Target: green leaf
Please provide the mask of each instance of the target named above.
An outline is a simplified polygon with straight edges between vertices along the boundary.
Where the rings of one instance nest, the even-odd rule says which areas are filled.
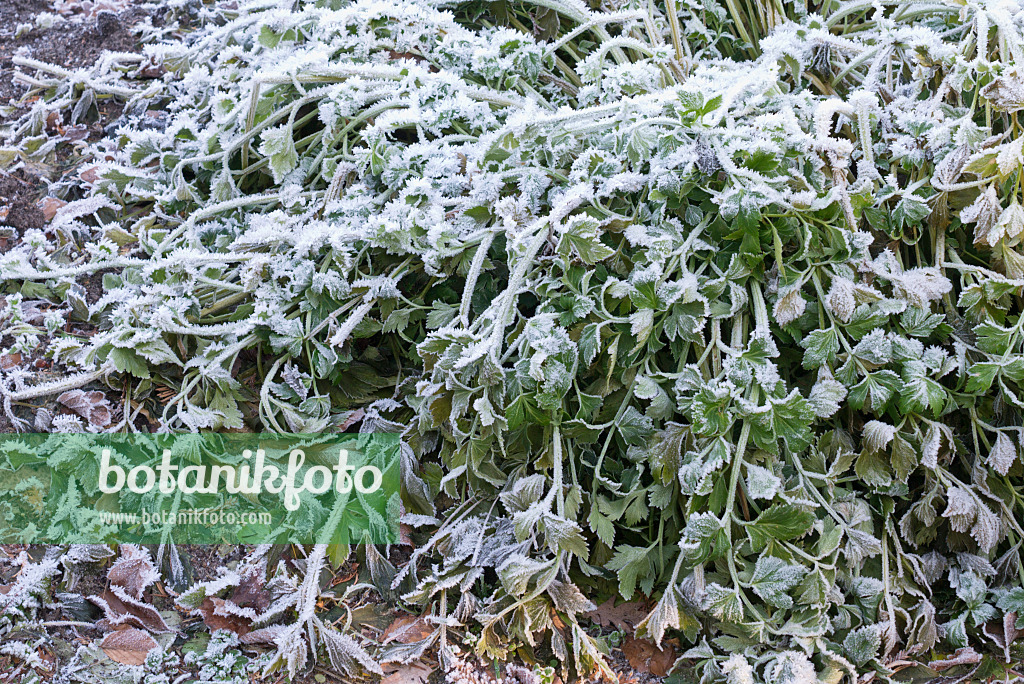
[[[892,467],[895,472],[897,480],[907,485],[909,477],[919,465],[919,460],[917,450],[905,439],[900,434],[896,434],[890,447],[892,459]]]
[[[901,315],[900,324],[908,335],[915,337],[920,337],[925,338],[929,336],[934,332],[936,328],[944,322],[945,318],[945,314],[934,314],[922,308],[911,306]]]
[[[864,379],[850,390],[848,397],[849,404],[855,409],[859,410],[863,409],[871,411],[877,414],[882,412],[886,405],[901,386],[900,378],[893,371],[883,370],[868,374]]]
[[[750,581],[750,587],[755,593],[771,605],[780,608],[791,608],[794,600],[786,593],[792,588],[799,584],[806,571],[803,567],[786,563],[781,559],[770,556],[761,556],[756,562],[754,572]]]
[[[874,625],[866,625],[850,632],[844,640],[843,647],[848,658],[855,664],[862,667],[876,657],[881,644],[881,636],[879,628]]]
[[[565,253],[570,249],[584,262],[593,265],[613,255],[615,251],[600,241],[597,221],[590,219],[578,219],[572,221],[563,234],[559,252]]]
[[[888,321],[888,315],[875,310],[871,304],[860,304],[853,312],[850,322],[844,325],[844,331],[855,339],[859,339],[868,333],[881,327]]]
[[[937,418],[946,405],[948,397],[946,389],[940,384],[927,375],[929,369],[920,361],[908,361],[904,363],[903,377],[903,385],[900,391],[900,410],[904,413],[920,413],[930,409]]]
[[[730,551],[724,548],[727,541],[720,520],[711,513],[705,512],[691,515],[688,519],[679,544],[682,557],[690,568],[704,563],[716,556],[718,550]]]
[[[790,394],[783,398],[769,397],[766,404],[753,411],[746,412],[751,426],[750,435],[756,447],[778,454],[778,440],[785,441],[789,449],[795,453],[801,452],[809,446],[812,439],[811,424],[815,417],[814,411],[797,390],[793,390]]]
[[[287,124],[264,131],[262,135],[263,142],[260,148],[260,152],[269,159],[269,166],[276,184],[280,184],[286,175],[296,168],[298,160],[298,155],[294,142],[291,127]]]
[[[614,543],[615,533],[615,526],[608,516],[601,513],[596,505],[591,507],[590,513],[588,517],[588,524],[590,528],[607,547],[612,547]]]
[[[739,590],[724,587],[716,583],[711,583],[706,588],[706,597],[709,613],[721,621],[732,624],[738,624],[743,620],[744,612]]]
[[[968,370],[969,375],[965,390],[970,393],[984,392],[988,391],[1000,370],[1000,365],[996,363],[986,362],[980,362],[971,365]]]
[[[763,512],[753,521],[745,524],[747,534],[754,552],[761,552],[772,540],[783,541],[788,541],[801,536],[809,531],[815,519],[814,514],[787,503],[775,504]]]
[[[1005,613],[1016,613],[1018,617],[1015,625],[1017,629],[1024,629],[1024,588],[1018,587],[1014,587],[998,598],[997,607]]]
[[[874,487],[886,487],[892,482],[892,473],[882,453],[865,449],[857,459],[854,467],[856,475],[867,484]]]
[[[683,447],[690,434],[690,427],[679,423],[669,422],[664,429],[654,433],[649,440],[648,452],[652,473],[664,484],[668,484],[676,479],[682,456]]]
[[[578,345],[580,356],[584,363],[588,365],[592,364],[597,355],[600,350],[601,334],[601,325],[592,323],[585,326],[579,340]]]
[[[113,363],[117,371],[123,373],[128,373],[138,378],[147,379],[151,377],[146,360],[130,349],[114,347],[109,351],[109,358]]]
[[[616,425],[619,433],[627,444],[634,445],[643,445],[654,431],[652,419],[642,414],[635,406],[630,405],[623,413]]]
[[[631,599],[635,590],[637,579],[642,575],[646,575],[650,570],[649,553],[655,546],[643,547],[623,545],[616,549],[614,556],[606,565],[607,569],[616,571],[618,576],[620,594],[627,600]]]
[[[929,216],[931,211],[926,203],[917,197],[910,195],[903,198],[898,202],[892,213],[892,220],[898,232],[902,233],[905,228],[910,228]]]
[[[803,367],[807,369],[813,369],[823,365],[832,363],[840,347],[838,334],[834,327],[826,329],[817,329],[811,332],[799,343],[806,351],[803,358]]]

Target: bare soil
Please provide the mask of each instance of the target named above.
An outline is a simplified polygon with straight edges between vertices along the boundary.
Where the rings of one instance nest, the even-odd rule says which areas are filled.
[[[62,11],[59,15],[52,0],[5,0],[0,5],[0,103],[5,104],[12,98],[19,99],[25,89],[13,81],[14,69],[12,58],[18,53],[38,60],[71,68],[92,64],[103,51],[134,52],[137,48],[137,39],[130,29],[151,14],[141,7],[142,2],[119,2],[107,4],[120,12],[89,3],[61,3]],[[65,19],[47,30],[36,25],[36,17],[44,11]],[[32,30],[19,38],[14,38],[20,24],[32,24]]]
[[[138,40],[130,29],[148,17],[157,25],[164,12],[152,9],[152,3],[135,0],[0,0],[0,106],[28,107],[31,102],[21,102],[27,89],[14,80],[16,69],[12,58],[19,55],[69,68],[77,68],[92,64],[105,51],[138,52]],[[28,229],[42,229],[46,223],[44,214],[37,204],[46,193],[46,183],[35,172],[23,168],[11,174],[0,173],[0,224],[14,229],[14,233],[0,231],[0,252],[10,249],[13,240]],[[121,106],[108,100],[99,102],[100,120],[91,127],[89,139],[99,138],[105,126],[121,115]],[[60,17],[50,29],[39,26],[36,19],[42,12]],[[31,30],[17,38],[19,26],[31,25]],[[58,159],[64,162],[66,151],[58,149]]]
[[[7,215],[2,221],[21,231],[28,229],[40,229],[45,225],[44,216],[42,210],[36,206],[43,184],[41,180],[37,177],[20,170],[10,175],[0,175],[0,204],[7,205]],[[12,241],[4,236],[0,241],[0,251],[6,251],[12,246]]]

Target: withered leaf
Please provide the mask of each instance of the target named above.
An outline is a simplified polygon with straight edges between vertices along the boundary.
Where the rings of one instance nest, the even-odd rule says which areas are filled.
[[[661,677],[666,675],[676,660],[677,656],[675,649],[670,643],[659,649],[654,643],[645,639],[638,639],[627,636],[623,642],[621,648],[631,667],[641,673],[647,673]]]
[[[139,629],[131,628],[120,631],[116,631],[106,635],[99,646],[109,658],[121,664],[137,666],[143,664],[148,654],[153,650],[159,648],[157,641],[149,634]]]
[[[251,623],[257,614],[250,608],[240,608],[229,601],[216,597],[210,597],[205,599],[198,609],[202,616],[205,624],[213,631],[220,630],[227,630],[239,635],[245,635],[251,631]]]
[[[123,588],[127,594],[137,599],[141,599],[143,591],[160,578],[160,574],[153,562],[147,549],[133,544],[126,544],[121,546],[121,555],[111,566],[108,572],[108,578],[112,584]]]
[[[130,626],[146,629],[155,633],[163,633],[172,631],[156,608],[128,595],[123,588],[116,585],[98,595],[89,596],[88,599],[103,609],[105,617],[96,623],[100,626],[106,626],[114,628],[122,626]]]
[[[952,656],[942,660],[929,662],[929,668],[940,672],[961,665],[972,665],[981,662],[981,655],[975,651],[973,647],[958,648]]]
[[[423,662],[415,662],[405,665],[401,665],[393,672],[386,675],[380,684],[426,684],[429,677],[435,668]]]
[[[393,621],[384,632],[380,641],[385,644],[395,641],[404,644],[416,643],[430,636],[435,629],[421,618],[416,616],[403,615]]]
[[[105,427],[111,424],[111,407],[103,393],[97,390],[89,391],[76,389],[62,393],[58,398],[58,402],[70,409],[96,427]]]
[[[38,206],[43,211],[44,218],[47,222],[52,221],[59,209],[68,203],[57,198],[51,197],[48,196],[39,201]]]
[[[649,611],[645,603],[640,601],[631,601],[615,605],[615,595],[598,606],[595,610],[583,614],[603,627],[614,627],[619,630],[631,633],[635,630],[636,626],[645,619]]]

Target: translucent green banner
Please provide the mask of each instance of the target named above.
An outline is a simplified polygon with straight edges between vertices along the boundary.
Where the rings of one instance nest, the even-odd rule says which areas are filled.
[[[59,434],[0,435],[0,543],[129,543],[154,544],[170,541],[195,544],[326,543],[397,542],[400,499],[400,442],[397,434],[313,435],[262,433],[256,434],[119,435]]]

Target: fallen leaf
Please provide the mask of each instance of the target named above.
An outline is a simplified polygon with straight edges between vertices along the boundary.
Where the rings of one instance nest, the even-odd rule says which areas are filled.
[[[929,668],[940,672],[961,665],[972,665],[981,662],[981,656],[971,647],[959,648],[951,657],[942,660],[929,662]]]
[[[253,567],[250,571],[241,573],[239,586],[234,589],[228,601],[238,607],[249,608],[261,612],[269,606],[272,598],[270,592],[266,590],[264,578],[258,567]]]
[[[153,58],[150,58],[149,62],[139,69],[138,76],[142,78],[149,78],[154,79],[163,76],[167,71],[165,67],[161,64],[156,63]]]
[[[669,644],[662,648],[656,647],[653,642],[643,639],[637,639],[627,636],[622,643],[621,648],[631,667],[639,673],[650,674],[660,677],[666,676],[669,670],[676,661],[677,655],[674,648]]]
[[[81,172],[79,176],[85,183],[94,183],[99,180],[99,166],[93,166]]]
[[[1003,650],[1006,662],[1010,663],[1012,660],[1010,648],[1013,643],[1024,631],[1016,629],[1017,616],[1017,612],[1010,612],[1005,614],[1002,621],[992,621],[984,625],[983,629],[984,633],[988,636]]]
[[[362,420],[364,416],[364,409],[360,408],[347,413],[348,414],[337,428],[339,432],[343,432],[356,423]]]
[[[59,112],[51,111],[46,117],[46,129],[50,132],[59,132],[62,126],[61,116]]]
[[[136,599],[140,599],[144,590],[160,578],[160,574],[152,560],[148,550],[140,546],[132,544],[123,544],[121,548],[121,556],[113,563],[108,571],[108,578],[113,584],[124,588],[127,593]],[[59,401],[63,403],[63,394]],[[94,392],[101,397],[102,393]]]
[[[99,646],[109,658],[121,664],[137,666],[143,664],[149,652],[159,647],[157,641],[147,633],[139,629],[132,628],[120,631],[116,631],[106,635]]]
[[[43,212],[44,218],[47,222],[52,221],[59,209],[68,203],[55,197],[46,196],[37,203],[37,205]]]
[[[58,397],[58,402],[70,409],[87,420],[92,425],[98,427],[107,427],[111,422],[111,408],[103,393],[99,391],[87,391],[78,389],[65,392]]]
[[[121,587],[115,585],[98,595],[88,596],[89,600],[103,609],[105,617],[96,622],[102,627],[107,626],[113,628],[128,626],[143,628],[155,633],[164,633],[172,631],[155,607],[132,597]]]
[[[616,606],[614,595],[594,610],[584,614],[589,618],[603,627],[614,627],[621,631],[632,633],[638,624],[646,618],[649,612],[645,603],[638,601],[625,602]]]
[[[429,677],[435,668],[421,662],[415,662],[410,664],[399,666],[397,670],[389,674],[382,680],[380,684],[426,684]]]
[[[63,140],[72,142],[86,139],[89,135],[89,129],[87,125],[83,124],[81,124],[65,128],[62,137]]]
[[[427,638],[433,633],[434,629],[420,617],[403,615],[394,620],[382,634],[381,643],[385,644],[395,641],[404,644],[415,643]]]
[[[6,354],[0,355],[0,369],[7,370],[11,369],[19,365],[22,360],[22,355],[19,353],[15,353],[11,354]]]
[[[352,629],[359,630],[365,628],[372,630],[374,634],[381,634],[393,622],[392,611],[382,604],[371,603],[349,610],[340,607],[338,616],[330,621],[335,624],[347,616],[351,619]]]
[[[216,597],[209,597],[199,606],[198,611],[202,614],[204,622],[212,631],[221,630],[230,631],[240,636],[247,634],[251,631],[251,623],[256,614],[252,609],[241,609],[226,600]],[[243,610],[247,614],[240,614]]]
[[[272,625],[252,631],[244,635],[240,636],[240,642],[248,645],[259,644],[272,645],[276,644],[276,639],[289,628],[285,625]]]

